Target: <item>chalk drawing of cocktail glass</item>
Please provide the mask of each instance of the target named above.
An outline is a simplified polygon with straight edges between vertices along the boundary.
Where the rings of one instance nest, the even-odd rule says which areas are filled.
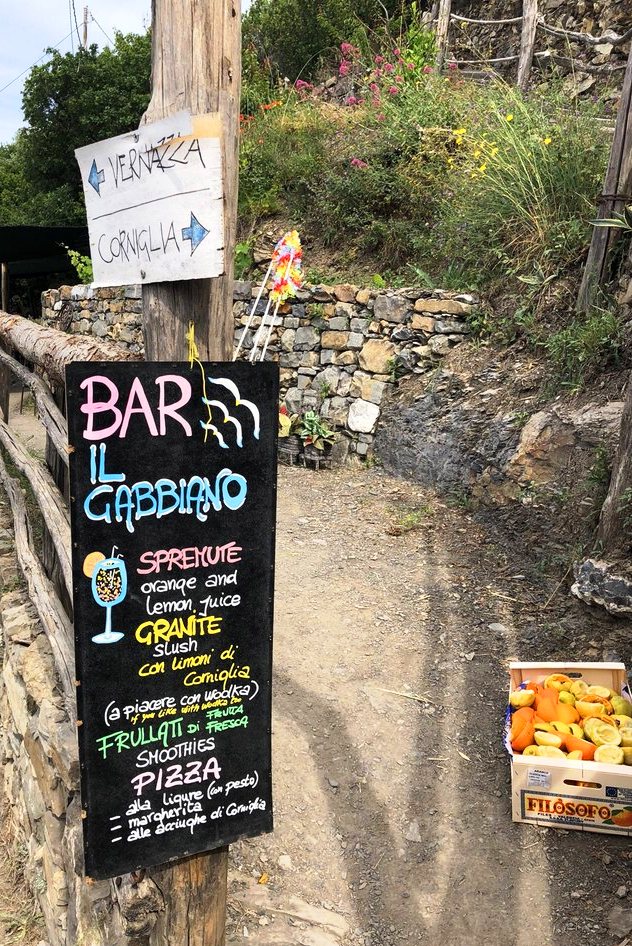
[[[104,631],[92,637],[93,642],[100,644],[108,644],[117,642],[124,636],[124,632],[112,631],[112,608],[124,600],[127,590],[127,570],[123,559],[115,555],[116,545],[108,559],[100,552],[90,553],[84,561],[83,568],[84,574],[92,580],[91,588],[95,602],[102,607],[106,608],[106,618]]]

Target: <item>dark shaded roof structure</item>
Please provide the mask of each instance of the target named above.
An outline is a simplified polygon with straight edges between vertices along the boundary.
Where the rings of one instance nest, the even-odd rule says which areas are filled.
[[[4,226],[0,226],[0,263],[8,264],[9,274],[14,275],[29,275],[68,269],[68,260],[65,245],[89,256],[88,227]]]

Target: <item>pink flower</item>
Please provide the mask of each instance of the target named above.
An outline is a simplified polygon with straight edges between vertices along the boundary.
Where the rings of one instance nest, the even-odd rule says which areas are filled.
[[[395,83],[396,81],[399,85],[400,84],[404,81],[404,77],[400,74],[399,74],[395,76]]]
[[[448,65],[448,69],[452,71],[456,70],[458,68],[456,62],[449,62]]]
[[[401,52],[399,48],[395,48],[393,51],[394,55],[398,58],[401,54]]]
[[[383,56],[379,55],[376,55],[374,61],[379,65],[385,62],[385,60]]]
[[[426,65],[423,70],[424,75],[425,74],[429,74],[433,73],[433,69],[430,65]],[[414,70],[414,63],[408,63],[407,66],[409,69],[413,68]]]
[[[371,83],[369,87],[371,92],[375,94],[379,93],[379,87],[377,83]]]
[[[301,79],[297,79],[295,83],[295,88],[298,90],[306,90],[312,88],[311,84]]]
[[[353,157],[350,162],[351,166],[358,169],[363,170],[368,168],[368,164],[362,160],[356,157]]]
[[[341,51],[345,56],[354,51],[353,45],[347,42],[343,42],[340,46]]]
[[[372,104],[374,108],[375,108],[379,107],[381,103],[379,97],[374,97],[372,100]]]
[[[378,68],[378,69],[375,70],[374,73],[375,78],[381,78],[383,74],[383,70]]]
[[[388,90],[389,94],[393,95],[397,95],[399,93],[399,89],[395,86],[392,86],[388,88]]]
[[[353,106],[358,104],[358,99],[353,95],[349,95],[345,100],[345,104],[349,106]]]
[[[384,66],[384,72],[387,73],[391,73],[394,71],[394,67],[392,63],[387,62]]]
[[[379,113],[376,115],[376,119],[381,122],[385,120],[386,117],[384,113]]]
[[[344,77],[348,75],[350,70],[350,63],[344,60],[340,63],[339,70],[339,75]]]

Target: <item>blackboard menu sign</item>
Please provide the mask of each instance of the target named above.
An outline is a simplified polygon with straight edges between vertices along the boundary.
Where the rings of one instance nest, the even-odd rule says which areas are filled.
[[[278,407],[278,368],[271,364],[195,363],[75,363],[66,374],[69,436],[78,720],[86,875],[104,878],[206,850],[272,829],[271,772],[271,661]]]

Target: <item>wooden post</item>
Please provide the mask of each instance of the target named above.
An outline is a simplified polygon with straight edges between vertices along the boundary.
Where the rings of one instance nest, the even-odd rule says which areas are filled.
[[[523,14],[520,52],[517,79],[517,86],[521,92],[525,92],[528,86],[534,53],[538,16],[538,0],[523,0]]]
[[[220,112],[222,126],[225,275],[213,279],[147,285],[142,292],[146,360],[187,360],[187,343],[185,337],[189,321],[194,321],[196,342],[201,359],[228,360],[232,359],[234,332],[232,304],[233,290],[233,264],[236,233],[241,55],[241,0],[152,0],[152,96],[145,118],[149,122],[188,108],[192,114]],[[151,946],[220,946],[224,945],[228,850],[224,848],[209,854],[197,855],[149,872],[164,897],[164,907],[150,935]]]
[[[615,128],[615,132],[598,213],[598,219],[612,218],[614,213],[620,213],[626,205],[632,203],[632,48],[627,65]],[[610,250],[620,234],[617,230],[605,227],[594,227],[592,238],[577,301],[577,312],[587,312],[594,301],[598,289],[608,278],[607,266]]]
[[[2,262],[1,267],[1,303],[0,307],[4,312],[8,313],[8,308],[9,304],[8,297],[8,266],[6,262]]]
[[[444,60],[446,55],[451,11],[451,0],[440,0],[436,31],[436,38],[437,50],[436,65],[439,70],[443,67]]]
[[[167,360],[187,357],[186,331],[189,320],[195,321],[195,338],[201,358],[230,359],[233,351],[234,327],[232,312],[233,262],[236,236],[241,52],[240,40],[241,26],[240,0],[153,0],[152,49],[152,97],[145,117],[145,121],[154,121],[187,108],[193,114],[219,111],[222,121],[224,179],[224,249],[226,264],[226,273],[218,279],[148,285],[143,291],[143,306],[145,349],[147,359]]]

